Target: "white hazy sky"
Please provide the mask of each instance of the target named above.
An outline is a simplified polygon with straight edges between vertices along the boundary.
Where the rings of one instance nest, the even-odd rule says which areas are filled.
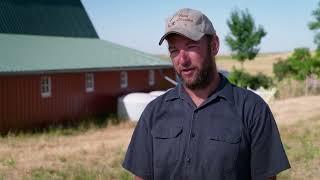
[[[307,24],[314,19],[311,14],[313,10],[317,8],[318,0],[282,0],[278,1],[274,0],[257,1],[249,0],[226,0],[222,1],[206,0],[199,1],[191,0],[160,1],[142,0],[131,1],[127,0],[81,0],[101,39],[106,40],[129,47],[153,54],[167,54],[167,49],[166,45],[158,46],[158,42],[164,31],[164,27],[165,19],[179,9],[186,7],[196,9],[202,11],[211,19],[220,38],[221,43],[220,54],[225,54],[230,52],[225,43],[225,37],[229,32],[226,22],[230,15],[231,11],[237,8],[243,10],[247,8],[254,18],[257,25],[262,25],[268,34],[264,37],[260,46],[262,52],[276,52],[291,51],[295,48],[300,47],[307,47],[311,49],[315,48],[313,41],[314,32],[309,30]]]

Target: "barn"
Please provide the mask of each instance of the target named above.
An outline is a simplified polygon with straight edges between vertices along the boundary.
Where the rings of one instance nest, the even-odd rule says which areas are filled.
[[[116,112],[117,98],[124,94],[139,91],[146,92],[154,90],[163,90],[174,86],[167,80],[174,79],[175,75],[170,62],[133,49],[121,46],[99,38],[80,0],[0,0],[0,132],[7,132],[11,130],[27,129],[54,123],[61,123],[108,113]]]

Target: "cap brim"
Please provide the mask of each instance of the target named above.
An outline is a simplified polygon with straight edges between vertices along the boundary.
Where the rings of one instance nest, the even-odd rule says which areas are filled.
[[[172,30],[164,34],[161,38],[159,42],[159,45],[161,45],[165,39],[166,39],[168,35],[173,34],[177,34],[183,36],[192,40],[197,41],[201,39],[205,34],[201,32],[193,33],[190,32],[185,29],[177,29],[179,28]]]

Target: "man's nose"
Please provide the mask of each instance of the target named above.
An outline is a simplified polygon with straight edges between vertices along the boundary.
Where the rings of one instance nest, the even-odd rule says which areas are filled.
[[[179,60],[181,65],[186,66],[190,64],[190,60],[188,54],[188,52],[182,49],[181,51],[180,49],[179,56]]]

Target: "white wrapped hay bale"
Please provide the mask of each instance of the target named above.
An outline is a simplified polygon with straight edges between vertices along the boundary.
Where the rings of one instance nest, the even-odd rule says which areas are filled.
[[[265,89],[261,87],[259,89],[255,90],[248,88],[246,88],[253,92],[257,94],[265,100],[263,101],[265,101],[269,104],[273,99],[276,92],[276,88],[269,89]]]
[[[132,93],[122,96],[118,98],[118,103],[117,112],[118,118],[122,118],[127,119],[134,121],[138,121],[143,111],[147,105],[149,103],[157,97],[156,95],[152,95],[148,93],[144,93],[138,92],[136,93]]]

